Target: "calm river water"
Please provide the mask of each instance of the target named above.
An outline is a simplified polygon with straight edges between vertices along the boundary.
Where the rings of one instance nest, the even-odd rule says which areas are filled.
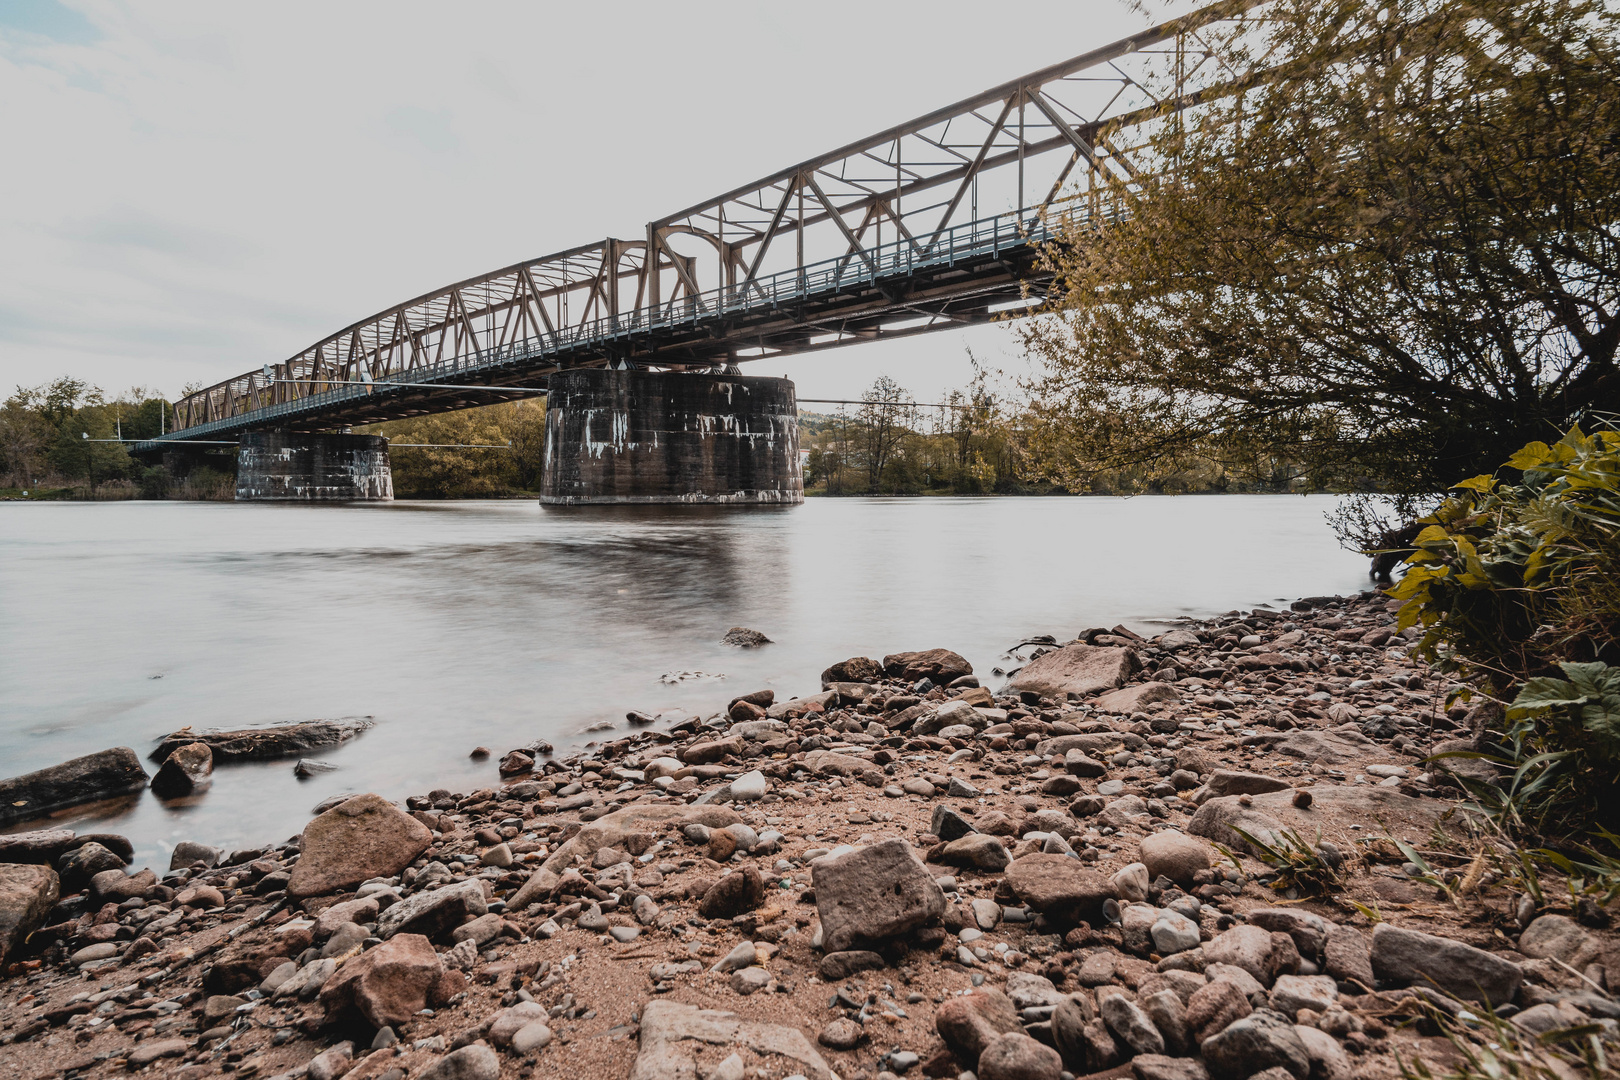
[[[542,509],[532,502],[401,503],[336,507],[191,503],[7,504],[0,506],[0,777],[120,744],[146,754],[167,731],[370,714],[378,726],[323,758],[338,770],[299,781],[290,761],[220,767],[211,790],[191,805],[167,808],[148,793],[117,817],[67,816],[69,827],[114,829],[135,840],[138,863],[164,870],[173,843],[188,838],[230,847],[268,844],[299,832],[316,802],[341,791],[376,791],[394,799],[438,787],[465,791],[496,782],[494,761],[468,761],[476,744],[501,751],[543,737],[566,753],[595,721],[622,722],[627,709],[713,711],[737,694],[771,686],[780,698],[816,692],[822,668],[844,657],[940,646],[959,650],[986,676],[1006,649],[1031,634],[1070,636],[1086,627],[1120,622],[1145,630],[1165,620],[1366,587],[1365,560],[1339,549],[1324,519],[1329,497],[1225,496],[1165,498],[838,499],[756,511],[694,507]],[[734,624],[764,631],[776,644],[748,652],[719,644]],[[660,675],[696,669],[725,679],[666,685]]]

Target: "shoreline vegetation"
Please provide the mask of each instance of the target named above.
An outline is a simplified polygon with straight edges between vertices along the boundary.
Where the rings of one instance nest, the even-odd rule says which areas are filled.
[[[1402,628],[1404,601],[1372,592],[1192,621],[1147,640],[1120,626],[1025,642],[1002,662],[993,693],[960,655],[943,648],[833,663],[816,692],[782,700],[770,689],[716,702],[704,715],[628,715],[583,747],[469,748],[488,763],[489,784],[475,791],[344,795],[321,804],[297,837],[229,853],[200,837],[177,846],[167,868],[134,868],[123,837],[42,826],[0,837],[0,1055],[22,1075],[103,1078],[149,1068],[166,1076],[386,1080],[554,1076],[979,1077],[1036,1080],[1103,1074],[1143,1079],[1421,1077],[1490,1053],[1536,1076],[1577,1076],[1619,1016],[1620,940],[1610,916],[1620,863],[1582,866],[1515,845],[1469,791],[1510,775],[1486,756],[1497,718],[1491,702],[1453,703],[1454,683],[1423,661],[1420,627]],[[187,743],[185,731],[163,742],[165,791],[199,793],[241,733]],[[125,791],[135,754],[123,749],[105,773]]]

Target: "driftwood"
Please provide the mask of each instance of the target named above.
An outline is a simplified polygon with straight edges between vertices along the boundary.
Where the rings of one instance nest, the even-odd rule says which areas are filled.
[[[167,734],[150,756],[154,762],[163,762],[180,746],[197,742],[208,745],[216,761],[262,760],[303,755],[311,751],[338,745],[351,739],[374,725],[370,717],[350,717],[330,720],[319,720],[281,726],[220,731],[195,732],[189,727]]]

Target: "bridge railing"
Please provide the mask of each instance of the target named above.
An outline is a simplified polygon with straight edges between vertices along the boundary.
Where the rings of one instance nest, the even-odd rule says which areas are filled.
[[[1029,210],[1009,212],[947,228],[934,238],[904,238],[851,252],[839,257],[674,299],[660,305],[597,318],[529,336],[495,347],[475,348],[437,362],[416,365],[394,376],[378,378],[364,385],[334,384],[295,387],[294,395],[278,401],[273,381],[252,372],[208,391],[204,417],[182,416],[182,425],[170,437],[193,436],[238,426],[245,415],[268,422],[287,417],[317,413],[330,406],[388,390],[391,383],[455,382],[493,374],[552,355],[660,330],[676,329],[713,319],[787,307],[814,298],[963,261],[992,257],[1050,240],[1059,230],[1096,225],[1089,208],[1073,204],[1039,215]]]

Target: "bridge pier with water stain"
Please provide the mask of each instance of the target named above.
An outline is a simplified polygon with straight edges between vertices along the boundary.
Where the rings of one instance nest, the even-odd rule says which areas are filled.
[[[721,374],[588,369],[552,375],[547,406],[545,461],[540,502],[547,505],[695,503],[740,505],[791,504],[803,502],[795,388],[789,379]]]
[[[387,439],[379,436],[344,434],[314,434],[264,431],[243,433],[239,442],[236,501],[342,502],[392,500],[393,492]]]

